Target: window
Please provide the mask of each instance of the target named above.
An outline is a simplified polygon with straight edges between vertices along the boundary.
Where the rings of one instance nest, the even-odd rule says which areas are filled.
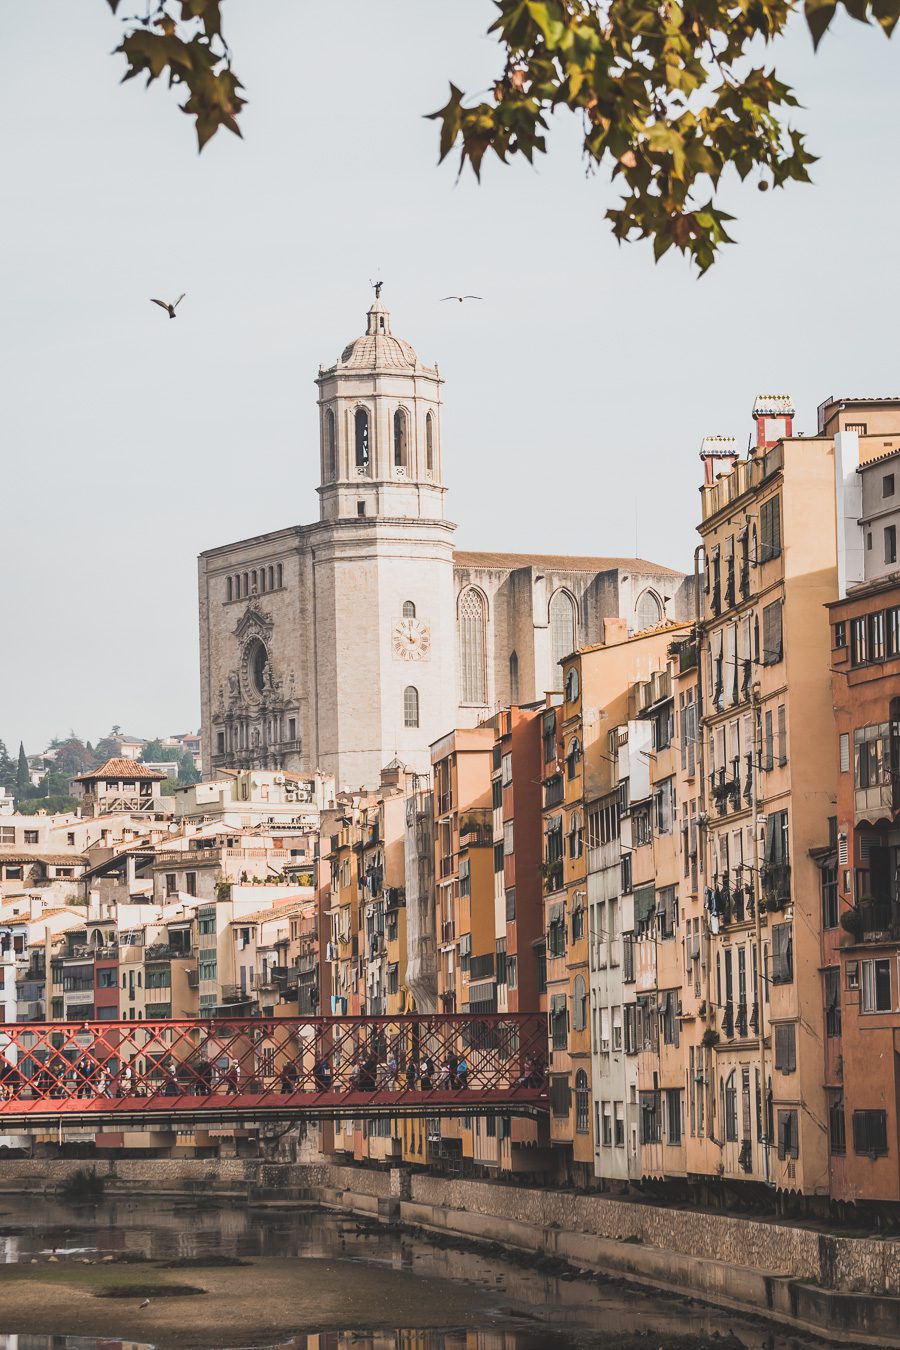
[[[763,625],[763,650],[761,654],[761,664],[766,665],[775,664],[781,660],[783,655],[782,602],[778,600],[764,607],[762,611]]]
[[[882,476],[882,497],[887,498],[894,495],[895,487],[895,478],[893,473]]]
[[[403,603],[402,610],[402,617],[407,618],[416,618],[416,605],[410,600],[408,600]]]
[[[891,525],[884,528],[884,560],[886,564],[891,564],[897,562],[897,532],[896,525]]]
[[[768,561],[780,555],[781,547],[780,497],[774,496],[762,504],[760,510],[760,538],[759,563]]]
[[[848,961],[846,965],[846,988],[849,990],[859,990],[859,961]]]
[[[558,688],[560,676],[559,663],[577,647],[575,605],[570,595],[563,591],[557,591],[551,599],[549,609],[549,619],[551,646],[550,688]]]
[[[828,1105],[829,1150],[832,1155],[843,1156],[846,1152],[846,1136],[844,1102],[842,1089],[826,1089],[826,1094]]]
[[[566,928],[563,905],[554,905],[551,909],[548,931],[547,954],[552,957],[564,956],[566,949]]]
[[[643,631],[656,626],[660,623],[662,616],[662,607],[658,598],[652,590],[645,590],[638,598],[635,614],[635,621],[636,631]]]
[[[519,662],[516,650],[510,654],[509,661],[510,700],[513,705],[517,704],[519,700]]]
[[[333,410],[327,409],[325,416],[325,479],[327,483],[334,480],[336,476],[335,429],[335,418]]]
[[[511,855],[515,852],[514,837],[514,821],[505,821],[503,828],[503,851],[505,858]]]
[[[27,829],[24,832],[24,844],[37,844],[39,840],[39,831]]]
[[[568,1075],[552,1075],[550,1083],[550,1105],[553,1116],[559,1118],[569,1116],[571,1102],[571,1092]]]
[[[434,472],[434,418],[430,411],[426,416],[425,430],[426,446],[426,470],[429,474]]]
[[[579,680],[577,667],[571,666],[567,672],[565,684],[565,693],[566,701],[571,702],[576,701],[579,696]]]
[[[611,1103],[603,1102],[601,1105],[601,1143],[605,1146],[611,1146],[612,1142],[612,1120]]]
[[[226,580],[226,602],[230,602],[234,598],[233,593],[233,580],[230,575]]]
[[[516,893],[515,888],[508,888],[505,893],[506,915],[506,922],[513,922],[516,918]]]
[[[860,1010],[864,1013],[891,1011],[891,978],[890,971],[891,963],[888,958],[861,961],[861,991]]]
[[[552,995],[549,1018],[551,1045],[554,1050],[567,1048],[568,1038],[568,1023],[567,1000],[565,995]]]
[[[408,463],[408,417],[405,409],[397,409],[394,414],[393,421],[394,466],[405,468]]]
[[[849,733],[841,733],[839,739],[839,765],[841,774],[849,771],[850,763],[850,738]]]
[[[165,879],[165,888],[166,896],[171,896],[175,894],[177,889],[177,878],[175,874],[166,874]]]
[[[824,970],[825,1025],[826,1029],[826,1036],[834,1038],[841,1036],[840,970],[837,966]]]
[[[859,789],[878,788],[891,783],[890,723],[881,723],[854,729],[855,788]]]
[[[772,947],[771,951],[772,961],[772,972],[771,979],[773,984],[784,984],[793,982],[793,964],[792,923],[788,922],[774,925],[772,929]]]
[[[566,755],[566,765],[567,779],[570,781],[575,778],[582,755],[580,742],[577,737],[573,737],[568,747]]]
[[[721,1090],[722,1094],[724,1137],[727,1142],[737,1142],[737,1087],[736,1070],[733,1069],[728,1075]]]
[[[15,827],[3,826],[0,829],[0,845],[5,846],[15,846]]]
[[[838,926],[838,890],[837,869],[835,865],[830,865],[822,868],[821,880],[823,928],[832,930]]]
[[[846,647],[846,621],[841,621],[834,624],[834,637],[833,644],[835,648],[842,649]]]
[[[616,1147],[624,1147],[625,1140],[624,1104],[621,1101],[614,1103],[614,1143]]]
[[[778,1156],[781,1160],[799,1158],[798,1114],[796,1110],[779,1110],[777,1114],[778,1144]]]
[[[460,683],[460,698],[462,703],[484,705],[486,701],[485,633],[486,625],[486,608],[484,599],[480,592],[470,587],[464,591],[460,598],[458,612],[458,636]]]
[[[785,1074],[790,1074],[796,1071],[796,1027],[794,1023],[775,1025],[775,1069]]]
[[[287,739],[294,742],[297,738],[297,725],[296,718],[290,717],[288,720],[288,735]]]
[[[115,968],[99,968],[96,973],[96,982],[98,988],[108,989],[117,987],[117,980]]]
[[[544,764],[548,765],[555,762],[556,758],[556,712],[552,709],[544,714],[542,724],[542,751]]]
[[[367,470],[370,462],[370,442],[369,415],[367,410],[363,408],[357,408],[355,415],[355,461],[357,469]]]
[[[407,686],[404,691],[403,701],[404,713],[404,726],[408,728],[419,728],[419,692],[414,686]]]
[[[853,1128],[854,1150],[857,1154],[867,1154],[871,1156],[885,1155],[888,1153],[886,1112],[882,1110],[858,1110],[853,1112]]]
[[[869,661],[868,627],[866,615],[850,619],[850,643],[851,665],[856,666],[865,664]]]
[[[777,707],[777,762],[780,767],[786,766],[787,761],[787,741],[786,718],[786,706],[782,704]]]
[[[584,978],[579,973],[575,978],[573,988],[572,1024],[574,1030],[581,1031],[585,1029],[587,1022],[587,993]]]
[[[575,1076],[575,1129],[577,1133],[586,1134],[589,1130],[589,1095],[587,1074],[584,1069],[579,1069]]]
[[[639,1141],[643,1144],[656,1143],[660,1142],[660,1120],[659,1093],[655,1091],[641,1091],[640,1096],[640,1103],[641,1113],[640,1122],[641,1128]]]

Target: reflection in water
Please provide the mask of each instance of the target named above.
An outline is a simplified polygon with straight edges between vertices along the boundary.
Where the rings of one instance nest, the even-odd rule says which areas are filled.
[[[800,1350],[801,1343],[787,1332],[697,1303],[692,1298],[655,1295],[605,1277],[564,1278],[481,1252],[442,1247],[347,1216],[320,1212],[295,1205],[251,1207],[212,1200],[115,1198],[95,1208],[76,1209],[54,1199],[4,1196],[0,1225],[0,1263],[45,1262],[51,1254],[66,1262],[136,1259],[173,1261],[215,1257],[274,1258],[302,1257],[388,1268],[417,1276],[449,1280],[491,1294],[483,1326],[466,1329],[353,1330],[296,1335],[274,1346],[257,1343],[253,1350],[463,1350],[571,1350],[607,1344],[611,1336],[650,1336],[649,1349],[677,1344],[680,1337],[696,1337],[705,1347],[733,1333],[747,1350]],[[147,1345],[118,1339],[0,1334],[0,1350],[153,1350]],[[823,1350],[822,1343],[804,1337],[801,1350]],[[223,1350],[224,1342],[209,1330],[211,1350]],[[447,1307],[456,1307],[459,1291],[449,1286]],[[398,1316],[411,1321],[416,1314],[398,1309]],[[423,1304],[422,1321],[435,1310]]]

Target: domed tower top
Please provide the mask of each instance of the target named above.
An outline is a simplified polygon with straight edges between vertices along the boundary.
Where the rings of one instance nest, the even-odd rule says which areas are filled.
[[[437,367],[424,366],[411,344],[391,333],[391,315],[381,298],[382,282],[377,282],[374,300],[367,313],[366,332],[348,344],[332,367],[320,367],[317,383],[319,390],[321,462],[320,513],[323,520],[375,517],[442,519],[443,513],[440,448],[440,377]]]

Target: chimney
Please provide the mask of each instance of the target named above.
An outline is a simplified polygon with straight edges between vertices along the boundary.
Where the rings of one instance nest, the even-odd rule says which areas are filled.
[[[792,422],[795,411],[791,397],[785,394],[776,395],[758,395],[754,401],[753,414],[757,429],[756,450],[768,450],[780,441],[792,435]]]
[[[701,443],[700,456],[704,464],[704,486],[714,485],[718,472],[730,472],[738,455],[736,437],[717,435],[704,436]]]

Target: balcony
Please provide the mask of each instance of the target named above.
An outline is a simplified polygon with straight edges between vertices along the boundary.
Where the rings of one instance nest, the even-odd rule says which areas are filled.
[[[482,808],[468,811],[460,822],[460,847],[489,846],[493,843],[492,815],[490,808]]]
[[[848,911],[843,922],[845,926],[859,942],[900,941],[900,901],[889,898],[860,900],[855,910]]]
[[[893,781],[869,787],[855,789],[855,823],[874,822],[881,820],[891,820],[895,811],[900,803],[896,786]]]
[[[765,908],[771,911],[778,911],[791,901],[791,869],[789,863],[766,863],[761,870],[760,877],[765,904]]]

